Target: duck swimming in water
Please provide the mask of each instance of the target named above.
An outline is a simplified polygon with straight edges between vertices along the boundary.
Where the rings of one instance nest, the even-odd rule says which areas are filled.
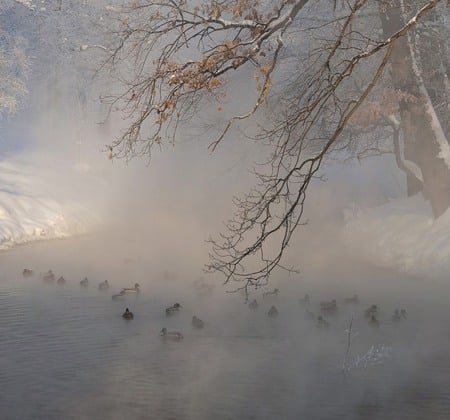
[[[195,316],[193,316],[192,319],[192,326],[197,329],[203,329],[204,327],[204,321]]]
[[[377,305],[374,304],[369,307],[369,308],[365,310],[365,316],[366,318],[370,318],[372,315],[374,316],[378,315],[378,309]]]
[[[255,298],[254,300],[250,302],[248,306],[249,306],[250,309],[255,310],[257,309],[259,305],[258,304],[257,300]]]
[[[101,290],[106,290],[110,287],[109,286],[108,280],[105,280],[105,281],[99,284],[98,289]]]
[[[356,294],[354,294],[353,297],[347,298],[344,299],[345,303],[350,304],[358,304],[359,302],[359,296]]]
[[[49,271],[42,276],[42,278],[45,282],[52,283],[55,281],[55,276],[51,269]]]
[[[394,322],[398,322],[402,320],[402,318],[400,314],[400,311],[397,309],[395,309],[394,314],[392,316],[392,321]]]
[[[177,303],[176,303],[170,307],[166,308],[165,311],[167,316],[174,315],[174,314],[179,312],[180,308],[182,308],[181,304]]]
[[[379,321],[376,317],[375,315],[371,315],[369,322],[369,326],[370,325],[373,327],[378,327],[380,326],[380,322]]]
[[[140,293],[140,285],[137,283],[136,282],[133,288],[124,288],[121,290],[125,293]]]
[[[310,302],[310,298],[309,294],[305,294],[304,297],[305,298],[299,299],[299,304],[302,305],[308,305]]]
[[[197,296],[201,298],[208,298],[212,297],[214,290],[214,285],[208,284],[202,279],[204,278],[201,278],[195,281],[194,282],[194,287],[197,293]]]
[[[317,318],[317,327],[321,329],[328,329],[330,326],[329,322],[324,319],[320,314]]]
[[[126,292],[122,291],[118,294],[116,294],[112,296],[113,301],[114,300],[117,300],[121,298],[125,297],[125,293]]]
[[[321,302],[320,305],[320,311],[325,314],[332,315],[336,314],[337,310],[337,304],[335,299],[331,300],[333,301],[329,301]]]
[[[89,282],[87,277],[86,277],[81,281],[80,282],[80,286],[83,287],[88,287]]]
[[[169,332],[165,327],[161,329],[160,336],[165,339],[168,339],[178,341],[182,339],[183,339],[183,335],[181,333],[177,332]]]
[[[272,306],[271,307],[268,312],[268,316],[272,318],[276,318],[277,317],[279,313],[276,307],[274,305]]]
[[[122,316],[124,319],[131,320],[134,318],[134,314],[132,312],[131,313],[127,307],[126,309]]]
[[[316,318],[315,314],[311,311],[307,309],[305,311],[305,318],[312,320],[315,320]]]
[[[263,298],[266,298],[272,296],[277,297],[279,292],[279,290],[280,289],[276,288],[272,291],[268,291],[263,293]]]
[[[57,281],[57,284],[59,285],[63,285],[67,282],[66,281],[62,275]]]
[[[24,269],[22,273],[23,275],[23,277],[30,277],[34,275],[34,271],[30,269]]]

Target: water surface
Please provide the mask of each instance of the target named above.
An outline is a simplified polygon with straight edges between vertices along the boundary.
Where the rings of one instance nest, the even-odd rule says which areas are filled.
[[[437,284],[431,288],[420,281],[372,267],[364,267],[364,279],[377,279],[369,287],[360,287],[344,264],[335,270],[337,278],[347,277],[340,287],[326,287],[319,281],[279,282],[280,296],[265,301],[258,293],[259,309],[251,312],[240,294],[225,294],[218,284],[211,298],[198,297],[191,285],[195,277],[171,267],[173,274],[165,272],[140,244],[130,244],[126,251],[111,248],[110,238],[82,237],[65,241],[54,241],[22,247],[0,255],[0,415],[1,419],[250,419],[426,419],[448,419],[450,415],[450,370],[447,286]],[[312,295],[310,310],[318,314],[318,301],[335,297],[338,301],[339,311],[337,317],[329,317],[330,331],[321,331],[303,315],[305,308],[297,302],[305,293]],[[42,273],[52,268],[57,276],[64,275],[67,281],[65,286],[45,284],[38,276],[23,278],[20,273],[25,266]],[[381,307],[380,328],[370,328],[362,315],[364,309],[375,302]],[[365,354],[372,347],[385,349],[386,355],[373,363],[355,365],[356,358]],[[137,282],[141,283],[141,294],[114,302],[110,295]],[[161,340],[159,332],[163,326],[184,333],[184,339],[178,343]],[[408,319],[398,325],[391,322],[391,313],[400,305],[407,307]],[[353,316],[352,340],[345,374],[342,369],[348,336],[345,329]],[[346,306],[341,299],[355,291],[361,294],[361,305]],[[183,304],[180,314],[167,318],[163,308],[177,301]],[[206,321],[205,330],[195,331],[189,322],[194,314]],[[272,304],[276,304],[281,314],[274,320],[265,315]],[[120,317],[126,306],[135,313],[135,319],[127,322]],[[107,291],[99,291],[97,285],[107,278],[113,287]],[[78,282],[87,275],[91,287],[81,289]]]

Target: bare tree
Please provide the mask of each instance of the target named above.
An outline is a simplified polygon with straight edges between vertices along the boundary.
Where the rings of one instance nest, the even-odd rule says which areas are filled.
[[[51,0],[40,2],[33,0],[10,0],[0,5],[0,25],[10,39],[26,39],[27,48],[22,50],[23,56],[30,64],[29,68],[30,80],[34,87],[32,101],[39,101],[42,108],[47,109],[55,108],[83,124],[87,121],[89,111],[98,110],[98,103],[93,106],[93,99],[98,97],[99,92],[95,92],[96,84],[100,81],[92,77],[106,54],[109,54],[107,32],[105,27],[109,14],[114,13],[108,9],[118,0],[98,0],[89,3],[84,0],[73,0],[69,1]],[[0,74],[4,73],[7,68],[1,67]],[[21,60],[16,59],[17,68]],[[108,29],[112,28],[108,21]],[[55,117],[54,124],[59,121]],[[38,91],[41,85],[43,90]]]
[[[5,117],[16,113],[21,106],[27,94],[26,81],[29,65],[29,61],[25,51],[25,40],[21,38],[15,39],[5,32],[0,31],[0,116]]]
[[[194,2],[183,0],[157,1],[139,0],[125,8],[120,16],[123,26],[119,34],[119,45],[109,59],[124,85],[123,93],[109,97],[111,105],[125,112],[128,124],[121,136],[109,146],[110,158],[120,157],[149,156],[153,147],[167,141],[175,141],[178,128],[207,104],[216,103],[217,115],[224,115],[217,136],[210,141],[211,151],[216,150],[235,125],[258,124],[259,130],[254,137],[270,147],[270,157],[256,174],[257,184],[247,195],[236,199],[236,214],[219,238],[211,240],[212,251],[209,269],[224,274],[225,282],[238,281],[242,289],[265,285],[274,269],[283,267],[282,258],[296,228],[302,224],[306,192],[313,178],[318,176],[322,164],[330,154],[353,149],[355,154],[383,153],[384,143],[368,135],[367,124],[361,124],[365,112],[371,123],[384,133],[389,129],[396,140],[387,151],[397,150],[404,117],[398,105],[414,97],[414,101],[422,102],[423,98],[406,91],[396,91],[395,95],[389,95],[391,106],[380,105],[381,111],[375,114],[375,105],[383,95],[382,82],[388,84],[393,92],[397,87],[385,70],[392,62],[393,52],[420,20],[442,1],[428,0],[418,5],[409,0],[410,10],[402,15],[401,24],[388,32],[379,18],[392,10],[391,1],[347,0],[343,1],[281,0],[272,3],[259,0],[233,0]],[[247,102],[229,106],[236,75],[245,80],[250,93]]]

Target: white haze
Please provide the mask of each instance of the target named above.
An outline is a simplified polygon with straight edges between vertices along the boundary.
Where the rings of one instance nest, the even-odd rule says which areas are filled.
[[[17,167],[31,168],[37,189],[60,204],[65,214],[85,225],[83,234],[61,241],[46,241],[16,248],[1,255],[0,329],[6,338],[0,352],[0,371],[6,372],[0,384],[8,390],[7,398],[0,397],[0,405],[11,419],[46,418],[215,419],[338,418],[422,418],[432,412],[438,415],[448,409],[448,395],[439,399],[440,386],[448,376],[448,363],[435,364],[431,362],[444,355],[449,342],[446,327],[448,286],[443,283],[432,288],[422,280],[362,261],[353,249],[368,247],[376,237],[354,235],[351,249],[345,247],[349,236],[343,237],[344,209],[353,205],[364,207],[382,204],[403,194],[402,180],[390,159],[366,162],[370,166],[334,166],[327,171],[328,182],[315,182],[308,196],[306,215],[308,225],[298,228],[298,235],[287,252],[286,263],[299,268],[299,273],[276,272],[267,289],[252,291],[250,298],[259,300],[260,308],[251,313],[241,293],[227,293],[237,285],[223,286],[220,275],[207,275],[201,270],[208,261],[208,237],[223,230],[222,222],[233,214],[232,195],[244,193],[254,183],[248,169],[262,154],[257,145],[235,136],[210,155],[205,136],[184,138],[176,145],[156,149],[149,167],[142,160],[110,161],[102,151],[120,129],[120,122],[104,129],[95,115],[82,122],[55,107],[42,107],[42,111],[19,115],[15,124],[29,127],[19,131],[30,139],[3,158],[5,162],[17,162]],[[318,315],[320,301],[336,299],[340,308],[337,318],[330,318],[331,331],[320,331],[304,317],[304,309],[297,301],[307,292],[313,301],[308,308]],[[347,345],[347,330],[351,317],[354,321],[349,367],[373,346],[389,348],[389,357],[378,365],[352,369],[343,376],[342,367]],[[374,302],[380,306],[381,329],[370,329],[362,312]],[[110,298],[123,287],[132,287],[136,281],[142,286],[140,296],[116,302]],[[163,343],[158,334],[163,327],[184,332],[183,343]],[[66,286],[44,284],[38,276],[50,269],[67,280]],[[408,320],[399,328],[390,321],[396,308],[408,309]],[[199,297],[194,283],[200,279],[214,288],[212,297]],[[172,319],[165,316],[164,308],[176,302],[183,304],[182,312]],[[206,321],[205,331],[193,331],[189,321],[194,314]],[[280,289],[279,298],[263,300],[262,292],[276,287]],[[357,293],[362,303],[354,307],[345,305],[343,299]],[[127,305],[137,318],[125,324],[120,316]],[[281,315],[272,321],[266,314],[272,303],[277,305]],[[20,274],[25,267],[36,271],[34,278],[24,279]],[[99,292],[97,286],[107,278],[112,288],[106,292]],[[79,283],[86,276],[90,281],[89,289],[81,289]],[[436,387],[437,396],[427,394]]]

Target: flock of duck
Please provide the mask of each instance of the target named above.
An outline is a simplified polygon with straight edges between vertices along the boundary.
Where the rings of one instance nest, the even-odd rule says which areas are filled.
[[[317,315],[309,309],[312,303],[311,299],[309,294],[305,294],[303,298],[299,300],[299,304],[305,307],[305,317],[310,320],[316,323],[317,328],[322,329],[326,329],[330,328],[330,323],[325,317],[332,317],[338,314],[338,306],[336,300],[326,301],[319,302],[319,314]],[[375,327],[380,327],[379,314],[379,309],[377,305],[373,304],[364,311],[364,316],[370,326]],[[124,288],[117,294],[112,295],[112,300],[117,300],[122,298],[129,294],[140,294],[140,285],[136,282],[133,287],[128,288]],[[44,282],[63,285],[67,282],[62,276],[57,279],[51,269],[47,273],[40,275]],[[163,327],[160,333],[161,337],[168,339],[177,340],[183,339],[183,335],[179,332],[175,331],[169,331]],[[392,322],[397,323],[407,318],[407,313],[405,309],[395,309],[392,318]],[[176,303],[165,309],[166,316],[171,316],[179,312],[183,306],[178,303]],[[203,329],[205,325],[204,321],[194,315],[191,322],[194,329]],[[263,299],[272,299],[277,297],[280,290],[276,288],[271,291],[267,291],[262,294]],[[343,299],[346,305],[358,305],[360,302],[358,295],[356,294],[351,297]],[[273,304],[268,311],[267,316],[271,318],[276,318],[279,314],[278,308]],[[98,289],[103,291],[110,289],[108,279],[98,284]],[[248,303],[249,309],[255,311],[260,306],[257,300],[254,299]],[[127,320],[132,320],[135,316],[127,307],[122,317]],[[30,269],[23,269],[23,277],[29,277],[34,276],[34,271]],[[80,281],[80,286],[85,288],[89,286],[89,281],[87,277]]]
[[[61,276],[56,281],[56,276],[50,269],[48,272],[41,275],[42,280],[47,283],[54,284],[62,285],[66,284],[66,280]],[[133,287],[128,288],[124,288],[117,294],[112,295],[112,299],[116,300],[124,297],[128,294],[140,294],[140,285],[136,282]],[[161,337],[165,339],[180,340],[184,338],[180,332],[174,331],[169,331],[164,326],[160,333]],[[165,309],[166,316],[170,316],[179,312],[182,307],[180,303],[176,303]],[[194,315],[192,318],[192,326],[196,329],[203,329],[205,325],[204,321]],[[127,307],[121,317],[126,320],[130,320],[134,319],[134,314]],[[98,289],[102,291],[110,289],[108,279],[98,284]],[[33,270],[29,269],[24,269],[22,273],[24,278],[31,277],[35,274]],[[80,281],[80,286],[84,288],[89,287],[89,279],[86,277]]]
[[[326,301],[319,302],[319,314],[317,315],[308,308],[312,303],[309,294],[305,294],[303,298],[299,299],[299,304],[306,307],[305,310],[305,317],[308,319],[316,322],[316,326],[320,329],[328,329],[330,326],[330,322],[324,317],[332,317],[338,314],[338,306],[336,300]],[[364,311],[364,316],[370,326],[375,327],[380,327],[379,314],[379,309],[377,305],[373,304]],[[392,322],[396,323],[406,319],[407,317],[407,313],[405,309],[395,309],[395,310],[392,316]],[[351,297],[344,298],[344,303],[348,305],[357,305],[360,303],[359,296],[356,294]],[[272,305],[267,314],[269,317],[273,318],[277,317],[279,313],[276,306]],[[263,293],[263,298],[267,298],[269,296],[277,296],[279,292],[278,288],[272,291]],[[255,310],[259,307],[257,300],[253,299],[248,305],[250,309]]]
[[[379,314],[379,309],[376,304],[372,304],[369,308],[365,309],[364,316],[370,326],[375,327],[380,327]],[[320,310],[322,314],[335,315],[337,312],[338,307],[337,306],[336,300],[333,299],[332,301],[320,303]],[[399,322],[407,318],[407,313],[405,309],[395,309],[392,319],[393,322]],[[347,304],[351,304],[356,305],[360,303],[358,295],[356,294],[349,298],[345,298],[344,301]],[[322,315],[318,315],[318,326],[328,328],[330,323],[324,319]],[[310,299],[309,295],[305,295],[305,297],[300,301],[303,303],[308,303]]]

